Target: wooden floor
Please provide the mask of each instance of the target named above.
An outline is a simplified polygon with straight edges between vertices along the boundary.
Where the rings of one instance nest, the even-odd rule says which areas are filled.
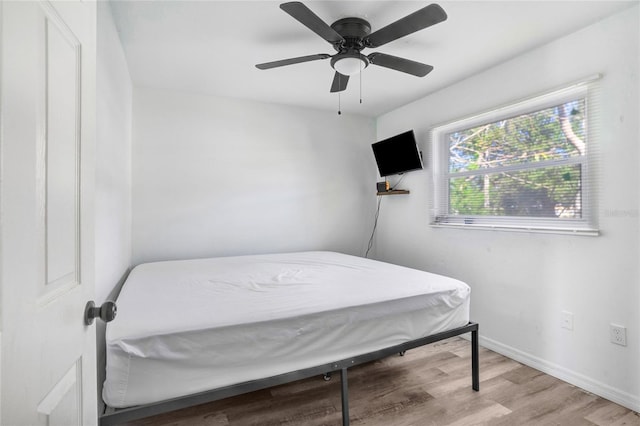
[[[640,416],[636,413],[484,348],[480,349],[480,393],[471,390],[470,359],[470,343],[457,337],[406,352],[405,357],[395,356],[349,369],[350,424],[374,426],[506,425],[603,425],[610,426],[631,425],[640,426]],[[129,426],[164,425],[182,426],[267,425],[341,425],[340,377],[338,373],[328,383],[317,377],[130,423]]]

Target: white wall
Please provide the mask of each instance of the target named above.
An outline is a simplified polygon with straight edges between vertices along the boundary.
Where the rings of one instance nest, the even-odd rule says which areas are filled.
[[[429,226],[429,208],[432,186],[429,170],[408,174],[402,186],[412,191],[410,195],[384,198],[378,230],[375,256],[381,259],[460,278],[472,286],[471,317],[479,323],[483,344],[636,410],[640,409],[640,261],[639,141],[639,18],[638,6],[502,64],[379,118],[377,124],[378,137],[383,138],[414,127],[426,153],[430,152],[426,137],[433,126],[478,113],[552,89],[595,73],[602,73],[600,106],[601,110],[598,170],[600,178],[598,209],[601,237],[589,237],[467,230],[437,229]],[[626,325],[628,333],[628,347],[609,344],[609,322]],[[560,328],[560,313],[564,310],[574,313],[574,331],[568,331]]]
[[[370,145],[376,139],[373,119],[292,107],[154,89],[134,88],[133,211],[133,260],[135,264],[154,260],[304,250],[327,249],[363,255],[375,210],[375,186],[376,172]]]
[[[118,291],[118,286],[128,271],[131,264],[131,163],[132,85],[127,65],[108,2],[98,2],[97,11],[97,73],[96,77],[97,103],[97,127],[95,181],[95,301],[99,305]],[[101,394],[105,371],[105,324],[97,320],[97,360],[99,407],[102,405]]]
[[[132,85],[126,61],[115,26],[108,2],[98,2],[97,47],[97,123],[95,203],[95,265],[96,301],[99,305],[105,300],[127,271],[131,262],[131,134],[132,112]]]

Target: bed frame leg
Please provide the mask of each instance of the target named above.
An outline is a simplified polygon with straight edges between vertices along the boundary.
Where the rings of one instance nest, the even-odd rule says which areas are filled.
[[[472,387],[474,391],[479,391],[479,358],[478,335],[478,329],[476,325],[476,329],[471,332],[472,336],[472,369]]]
[[[349,412],[348,391],[347,372],[347,368],[343,368],[340,370],[341,376],[341,382],[342,416],[342,426],[349,426]]]

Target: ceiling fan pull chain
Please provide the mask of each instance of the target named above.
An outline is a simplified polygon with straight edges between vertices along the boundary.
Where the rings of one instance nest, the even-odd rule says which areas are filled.
[[[359,85],[360,86],[359,88],[360,90],[359,103],[362,104],[362,67],[360,68]]]
[[[339,90],[338,95],[338,115],[341,115],[341,93]],[[340,75],[338,72],[338,86],[340,86],[341,73]]]

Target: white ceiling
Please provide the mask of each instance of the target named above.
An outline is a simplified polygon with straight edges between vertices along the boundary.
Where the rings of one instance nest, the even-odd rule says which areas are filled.
[[[162,88],[338,111],[338,95],[329,92],[334,72],[327,59],[260,71],[254,64],[320,53],[335,54],[332,46],[279,8],[280,1],[112,1],[111,6],[127,59],[132,80],[135,86]],[[362,72],[362,104],[359,104],[360,80],[355,75],[340,98],[343,112],[375,117],[472,75],[638,3],[638,0],[618,1],[463,1],[448,0],[438,2],[448,14],[448,20],[375,49],[364,49],[363,54],[378,51],[433,65],[434,71],[422,78],[372,65]],[[340,18],[353,16],[368,19],[374,31],[423,7],[431,2],[401,1],[304,1],[306,5],[329,25]]]

